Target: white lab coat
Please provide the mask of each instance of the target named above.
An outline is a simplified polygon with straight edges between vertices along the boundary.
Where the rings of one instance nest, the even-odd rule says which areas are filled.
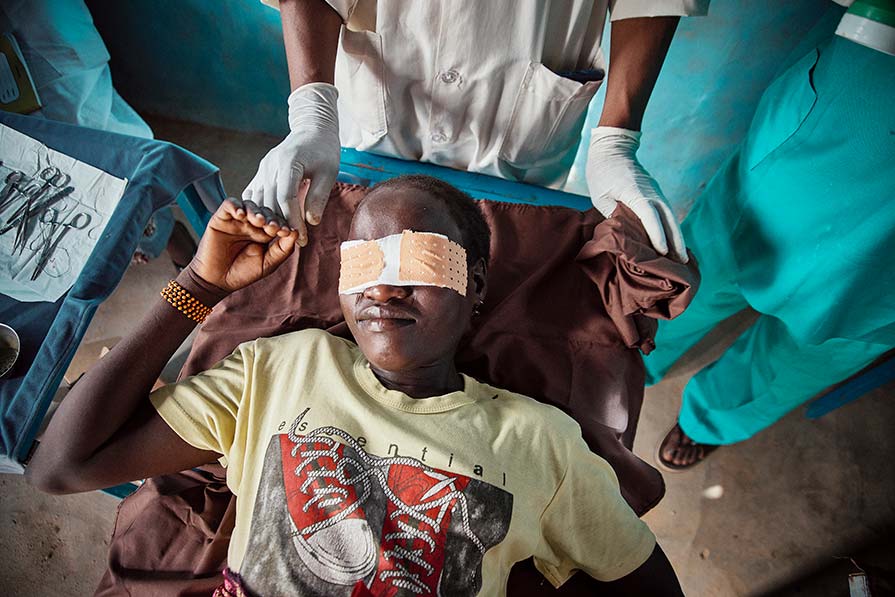
[[[613,21],[634,17],[706,14],[709,0],[491,0],[475,2],[396,0],[326,0],[343,20],[334,81],[339,91],[340,136],[343,146],[405,159],[421,161],[545,185],[561,184],[573,159],[589,103],[602,82],[602,76],[583,83],[557,74],[572,71],[606,71],[600,44],[607,12]],[[262,0],[275,7],[278,0]]]

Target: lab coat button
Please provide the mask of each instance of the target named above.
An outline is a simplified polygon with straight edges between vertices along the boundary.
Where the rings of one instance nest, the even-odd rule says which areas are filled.
[[[440,78],[443,83],[447,84],[451,84],[457,81],[459,74],[454,70],[452,69],[443,73]]]
[[[442,133],[438,132],[436,132],[431,135],[431,140],[435,143],[443,143],[447,141],[447,137]]]

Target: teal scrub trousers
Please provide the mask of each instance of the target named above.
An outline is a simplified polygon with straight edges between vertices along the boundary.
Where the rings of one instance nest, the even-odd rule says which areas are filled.
[[[679,358],[723,319],[749,306],[759,312],[759,318],[715,363],[699,372],[685,387],[679,422],[685,433],[697,442],[722,445],[745,440],[829,386],[860,370],[895,344],[895,58],[835,36],[782,73],[763,94],[745,140],[714,177],[682,225],[687,244],[699,261],[703,281],[693,303],[677,320],[660,322],[656,350],[645,358],[648,383],[657,383]]]

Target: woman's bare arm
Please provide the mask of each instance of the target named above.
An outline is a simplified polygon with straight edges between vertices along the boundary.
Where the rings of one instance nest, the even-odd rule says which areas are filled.
[[[219,455],[190,446],[170,429],[148,400],[152,386],[165,365],[196,324],[159,297],[133,333],[123,340],[76,384],[54,415],[40,444],[26,470],[26,478],[37,487],[50,493],[71,493],[101,488],[136,479],[183,470],[213,461]],[[254,206],[245,209],[239,201],[227,200],[217,212],[208,227],[194,261],[178,277],[177,282],[205,305],[212,306],[233,290],[246,286],[274,270],[293,252],[297,233],[287,228],[271,214],[254,213]]]

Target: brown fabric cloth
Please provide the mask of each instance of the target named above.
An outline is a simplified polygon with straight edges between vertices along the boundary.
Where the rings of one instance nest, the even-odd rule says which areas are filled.
[[[665,489],[660,473],[630,452],[643,398],[644,366],[637,347],[650,347],[655,329],[642,321],[644,315],[675,314],[689,302],[699,277],[694,264],[686,268],[656,255],[635,215],[627,211],[606,222],[596,211],[580,212],[565,208],[481,201],[480,205],[493,234],[486,301],[458,354],[458,369],[478,379],[556,405],[576,419],[590,448],[610,462],[619,478],[623,496],[640,515],[660,501]],[[181,375],[189,375],[210,368],[242,342],[316,326],[347,337],[338,300],[339,244],[346,238],[354,209],[367,191],[363,186],[336,185],[320,226],[312,229],[309,244],[272,275],[220,302],[197,336]],[[181,579],[184,590],[190,592],[195,575],[206,572],[205,552],[188,550],[184,546],[222,539],[233,527],[215,528],[222,506],[198,508],[180,529],[154,522],[168,510],[164,502],[191,498],[184,495],[161,494],[154,504],[147,494],[156,487],[152,484],[124,501],[113,538],[110,569],[103,580],[100,595],[126,594],[126,588],[137,587],[140,595],[192,595],[174,589],[174,579]],[[508,594],[583,594],[585,584],[578,576],[556,593],[529,563],[515,567]],[[215,476],[214,496],[225,498],[224,471],[216,465],[204,469]],[[151,571],[158,571],[159,590],[149,590],[144,580]],[[217,569],[222,570],[226,562],[222,557]],[[209,539],[208,529],[219,531]]]
[[[576,258],[600,292],[607,312],[628,347],[640,349],[644,354],[649,354],[655,347],[654,340],[658,325],[656,319],[673,319],[683,312],[694,296],[700,281],[695,257],[688,250],[689,262],[684,265],[659,255],[653,247],[645,230],[632,210],[619,202],[612,217],[597,225],[592,241],[586,243]]]
[[[221,570],[226,559],[230,536],[235,522],[235,499],[221,478],[200,469],[147,480],[137,491],[119,504],[109,555],[109,566],[96,592],[96,596],[107,597],[118,595],[161,596],[178,595],[185,597],[208,596],[223,582]]]

